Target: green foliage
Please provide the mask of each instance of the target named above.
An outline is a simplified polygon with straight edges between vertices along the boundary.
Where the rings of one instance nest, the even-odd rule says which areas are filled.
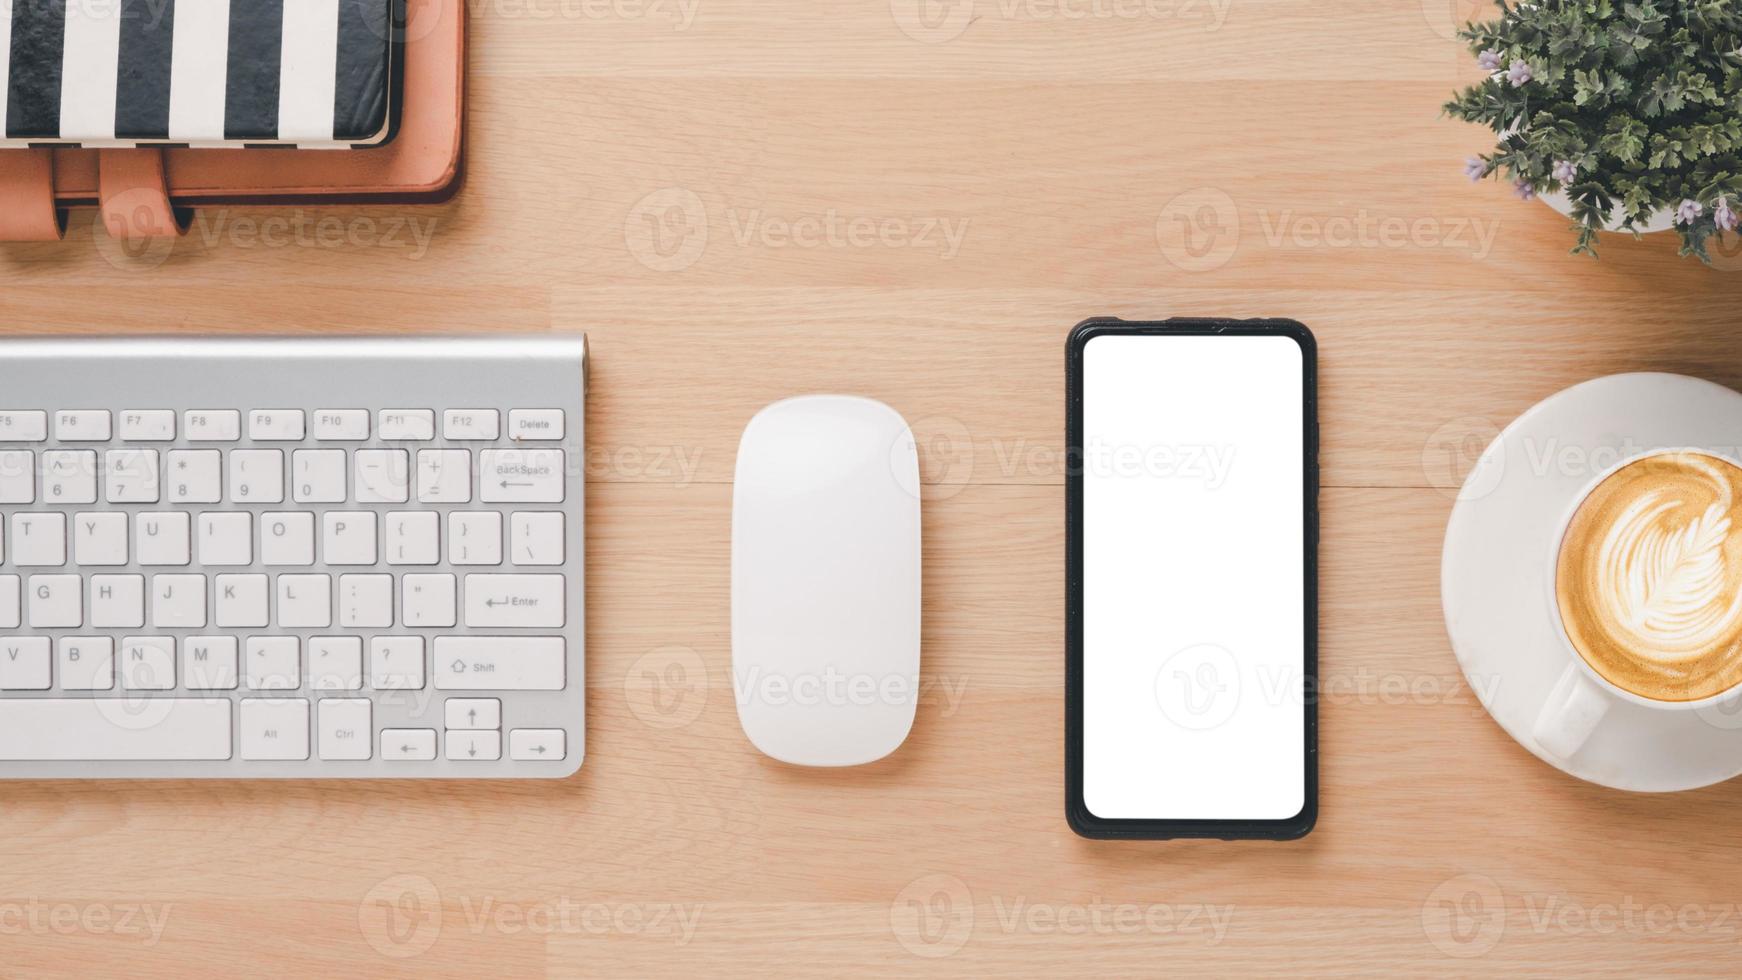
[[[1497,0],[1498,20],[1468,25],[1460,34],[1475,55],[1495,67],[1489,78],[1456,94],[1443,108],[1454,117],[1488,126],[1499,137],[1495,151],[1471,160],[1474,178],[1503,174],[1524,194],[1563,189],[1571,201],[1578,241],[1572,252],[1594,255],[1598,233],[1613,217],[1621,229],[1635,233],[1658,210],[1677,211],[1682,253],[1708,261],[1707,242],[1714,235],[1733,233],[1735,212],[1742,212],[1742,0]]]

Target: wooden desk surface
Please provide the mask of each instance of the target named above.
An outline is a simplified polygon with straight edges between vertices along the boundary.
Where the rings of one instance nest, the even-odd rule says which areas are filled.
[[[588,331],[594,346],[588,496],[589,759],[575,779],[548,783],[26,783],[6,785],[0,820],[0,974],[605,976],[1166,973],[1734,970],[1742,933],[1737,783],[1672,797],[1632,796],[1582,784],[1539,763],[1487,718],[1461,677],[1441,624],[1437,571],[1451,488],[1494,428],[1555,389],[1606,372],[1663,368],[1742,386],[1741,254],[1714,270],[1676,259],[1673,241],[1606,239],[1600,262],[1571,257],[1565,221],[1459,171],[1484,134],[1438,117],[1439,104],[1474,71],[1449,29],[1471,0],[514,0],[472,2],[468,178],[445,207],[214,209],[172,248],[125,256],[82,216],[62,245],[0,248],[0,315],[9,331]],[[1305,842],[1100,844],[1074,838],[1062,818],[1062,337],[1088,315],[1290,315],[1315,329],[1322,351],[1324,677],[1321,824]],[[799,771],[760,758],[738,731],[728,673],[728,514],[736,436],[755,408],[789,393],[830,390],[868,393],[904,412],[926,443],[924,705],[909,743],[890,760],[850,772]]]

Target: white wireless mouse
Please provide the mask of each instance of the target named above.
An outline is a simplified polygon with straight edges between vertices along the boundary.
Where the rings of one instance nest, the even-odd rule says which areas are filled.
[[[748,423],[740,442],[735,475],[732,538],[732,635],[734,690],[741,724],[750,741],[765,754],[786,763],[811,766],[850,766],[876,761],[900,746],[912,726],[919,693],[921,572],[919,472],[914,439],[902,415],[880,402],[862,397],[822,395],[786,399],[764,408]]]

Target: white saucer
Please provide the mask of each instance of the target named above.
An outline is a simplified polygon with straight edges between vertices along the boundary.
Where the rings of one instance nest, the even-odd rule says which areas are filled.
[[[1557,393],[1526,411],[1494,439],[1466,479],[1448,525],[1442,561],[1442,599],[1449,638],[1468,682],[1490,714],[1513,738],[1543,760],[1578,778],[1613,788],[1647,792],[1681,791],[1709,785],[1742,774],[1742,715],[1733,708],[1669,712],[1616,702],[1586,744],[1569,760],[1545,754],[1532,737],[1533,722],[1574,655],[1560,637],[1546,586],[1554,539],[1577,494],[1602,472],[1635,453],[1667,448],[1700,448],[1742,462],[1742,394],[1713,383],[1680,375],[1639,373],[1599,378]]]

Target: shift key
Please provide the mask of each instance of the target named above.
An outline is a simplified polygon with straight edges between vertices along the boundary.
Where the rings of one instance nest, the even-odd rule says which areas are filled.
[[[435,689],[440,690],[484,691],[489,690],[563,690],[566,678],[565,643],[562,637],[516,637],[452,636],[436,638],[434,645]]]
[[[472,574],[465,577],[465,625],[469,627],[502,628],[559,628],[565,625],[565,576],[556,574]]]

